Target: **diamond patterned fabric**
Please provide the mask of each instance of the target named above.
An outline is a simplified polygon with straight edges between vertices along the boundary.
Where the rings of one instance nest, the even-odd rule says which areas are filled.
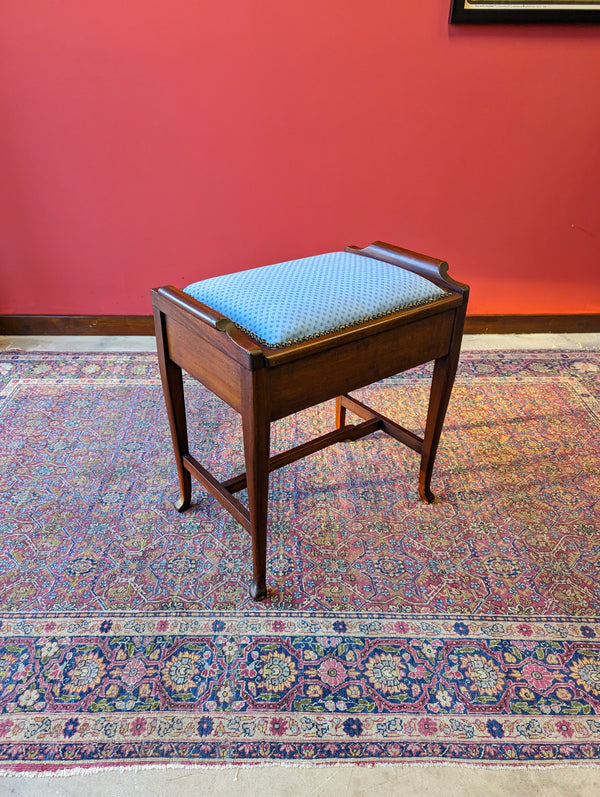
[[[187,294],[229,318],[239,327],[256,340],[270,347],[278,348],[313,338],[405,309],[437,300],[449,294],[422,277],[393,265],[356,254],[339,251],[285,262],[203,280],[189,285],[184,290]]]

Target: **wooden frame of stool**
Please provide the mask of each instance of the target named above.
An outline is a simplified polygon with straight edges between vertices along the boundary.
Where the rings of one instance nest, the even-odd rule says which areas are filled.
[[[255,341],[224,316],[170,285],[151,291],[160,370],[179,478],[180,496],[175,508],[182,513],[191,506],[191,476],[198,480],[252,536],[253,575],[250,587],[251,598],[262,601],[267,595],[266,577],[268,486],[270,472],[342,440],[354,440],[381,429],[420,454],[419,495],[424,502],[434,501],[430,486],[434,462],[458,364],[469,288],[447,277],[448,263],[382,242],[376,242],[365,248],[347,247],[345,251],[387,262],[425,277],[451,294],[429,303],[282,348],[270,348]],[[241,414],[246,472],[219,483],[189,452],[182,368]],[[347,394],[362,387],[429,361],[435,361],[424,434],[421,438]],[[282,453],[270,456],[270,425],[273,421],[336,397],[336,429]],[[244,506],[233,494],[247,488],[248,506]],[[347,424],[347,410],[361,417],[361,424]]]

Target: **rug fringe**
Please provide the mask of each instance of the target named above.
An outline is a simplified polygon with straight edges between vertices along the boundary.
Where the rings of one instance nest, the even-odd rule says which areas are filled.
[[[227,761],[208,763],[187,763],[109,764],[101,766],[81,767],[62,767],[52,770],[27,770],[17,771],[0,767],[0,777],[19,778],[64,778],[93,775],[106,773],[137,774],[150,770],[165,772],[173,770],[190,772],[199,771],[216,771],[235,770],[234,781],[238,781],[239,771],[272,768],[295,769],[322,769],[341,768],[384,769],[409,770],[415,768],[430,769],[455,768],[473,771],[484,770],[521,771],[525,769],[530,770],[598,769],[598,762],[565,761],[541,763],[537,762],[517,762],[485,761],[479,762],[435,761],[371,762],[365,760],[352,762],[273,761],[249,762],[240,763]]]

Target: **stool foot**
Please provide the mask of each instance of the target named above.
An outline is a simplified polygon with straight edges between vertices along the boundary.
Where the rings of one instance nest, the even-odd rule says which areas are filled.
[[[251,582],[249,590],[250,597],[255,601],[261,601],[267,598],[268,593],[266,585],[266,578],[259,579],[261,580]]]
[[[179,513],[182,513],[189,509],[191,505],[191,499],[187,498],[181,497],[175,502],[174,506]]]
[[[421,500],[425,503],[430,504],[435,501],[435,496],[432,492],[428,487],[424,487],[420,485],[419,488],[419,493]]]

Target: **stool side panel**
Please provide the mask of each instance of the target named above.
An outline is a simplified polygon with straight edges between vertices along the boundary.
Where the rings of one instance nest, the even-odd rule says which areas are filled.
[[[224,333],[198,324],[192,328],[167,315],[166,329],[168,352],[171,359],[208,389],[240,413],[242,404],[243,375],[247,370],[223,351],[219,346],[225,337]]]
[[[275,420],[353,390],[358,389],[426,362],[446,356],[449,351],[456,310],[452,310],[415,321],[399,328],[392,329],[313,354],[269,370],[270,404],[271,420]]]

